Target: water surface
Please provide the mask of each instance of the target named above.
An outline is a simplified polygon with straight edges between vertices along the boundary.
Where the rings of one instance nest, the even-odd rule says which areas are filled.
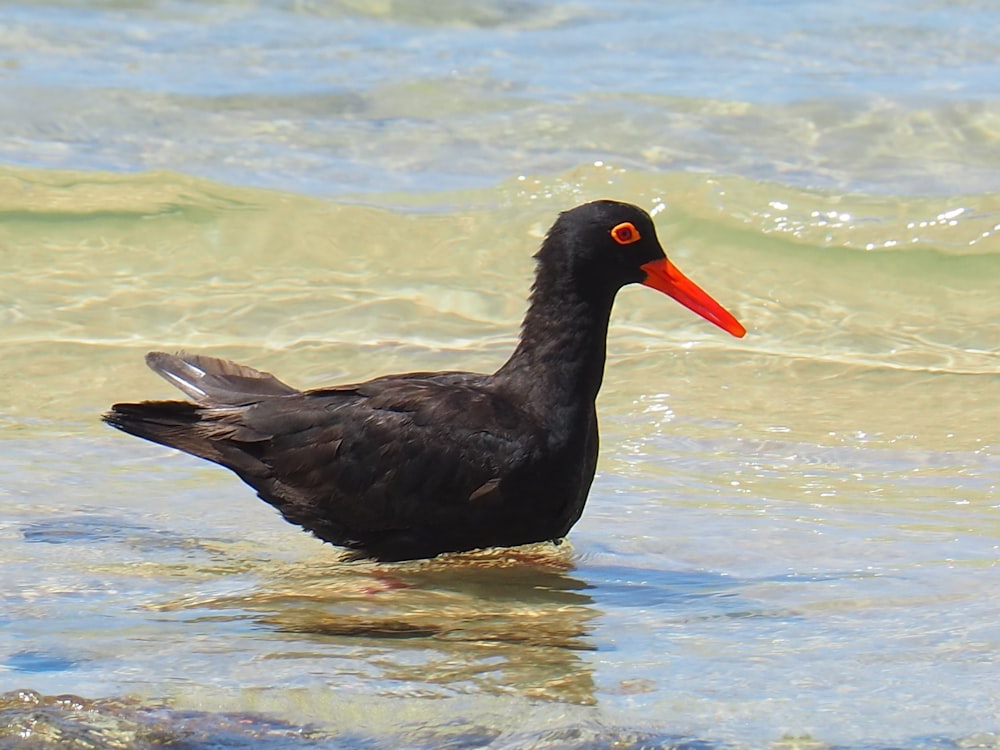
[[[1000,549],[1000,268],[996,9],[991,3],[458,3],[336,3],[7,4],[0,7],[0,502],[0,742],[48,746],[328,747],[995,747],[999,737]],[[513,346],[539,240],[559,210],[599,196],[626,199],[651,209],[671,258],[746,323],[750,335],[735,341],[647,288],[624,290],[613,317],[607,379],[599,400],[603,452],[588,508],[567,543],[393,565],[353,563],[281,521],[229,472],[107,430],[97,417],[112,401],[176,396],[141,364],[147,349],[190,349],[236,358],[306,387],[416,369],[496,369]]]

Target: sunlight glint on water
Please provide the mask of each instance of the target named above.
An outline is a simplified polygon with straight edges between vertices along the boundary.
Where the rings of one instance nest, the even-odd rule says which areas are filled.
[[[712,6],[631,4],[628,17],[589,2],[450,4],[437,15],[410,3],[57,6],[29,3],[0,9],[0,159],[0,426],[0,690],[8,737],[26,731],[45,748],[76,741],[139,748],[147,737],[181,738],[192,747],[704,747],[993,747],[997,744],[1000,511],[1000,204],[997,151],[995,10],[988,3],[897,5]],[[413,369],[496,369],[512,348],[532,273],[531,255],[558,211],[599,196],[626,199],[654,210],[660,237],[675,263],[748,325],[748,337],[735,341],[647,288],[625,289],[614,313],[601,411],[602,457],[588,508],[566,545],[389,566],[352,564],[285,523],[226,471],[107,431],[97,416],[113,401],[177,396],[141,364],[146,350],[184,348],[236,358],[305,388]]]

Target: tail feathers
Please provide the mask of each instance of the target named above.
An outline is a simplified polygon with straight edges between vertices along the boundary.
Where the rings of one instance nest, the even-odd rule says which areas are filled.
[[[160,352],[152,352],[146,355],[147,366],[201,405],[242,405],[268,397],[295,395],[300,392],[270,374],[224,359],[187,353],[171,354]],[[175,402],[159,402],[166,404]]]
[[[149,401],[140,403],[123,403],[112,405],[111,410],[101,416],[104,422],[127,433],[219,463],[223,460],[218,448],[202,430],[197,429],[202,417],[203,408],[198,405],[182,401]]]

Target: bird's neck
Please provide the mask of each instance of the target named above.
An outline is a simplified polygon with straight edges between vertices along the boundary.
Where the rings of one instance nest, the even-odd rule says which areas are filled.
[[[573,416],[591,411],[602,382],[606,358],[606,340],[614,293],[584,293],[567,279],[539,277],[534,285],[528,310],[523,321],[519,343],[511,356],[495,375],[495,381],[514,392],[523,406],[557,421],[574,421]]]

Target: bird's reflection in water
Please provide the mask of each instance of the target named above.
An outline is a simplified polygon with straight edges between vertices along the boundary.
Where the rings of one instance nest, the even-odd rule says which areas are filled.
[[[597,615],[585,583],[572,576],[572,555],[568,544],[557,546],[546,543],[511,549],[485,550],[399,564],[349,563],[319,567],[303,563],[277,569],[249,595],[173,603],[182,608],[242,609],[254,621],[281,635],[281,653],[272,653],[269,658],[316,657],[332,647],[337,659],[329,661],[347,673],[386,680],[414,694],[448,692],[509,693],[581,704],[595,703],[593,674],[580,652],[595,648],[588,639],[589,624]]]

